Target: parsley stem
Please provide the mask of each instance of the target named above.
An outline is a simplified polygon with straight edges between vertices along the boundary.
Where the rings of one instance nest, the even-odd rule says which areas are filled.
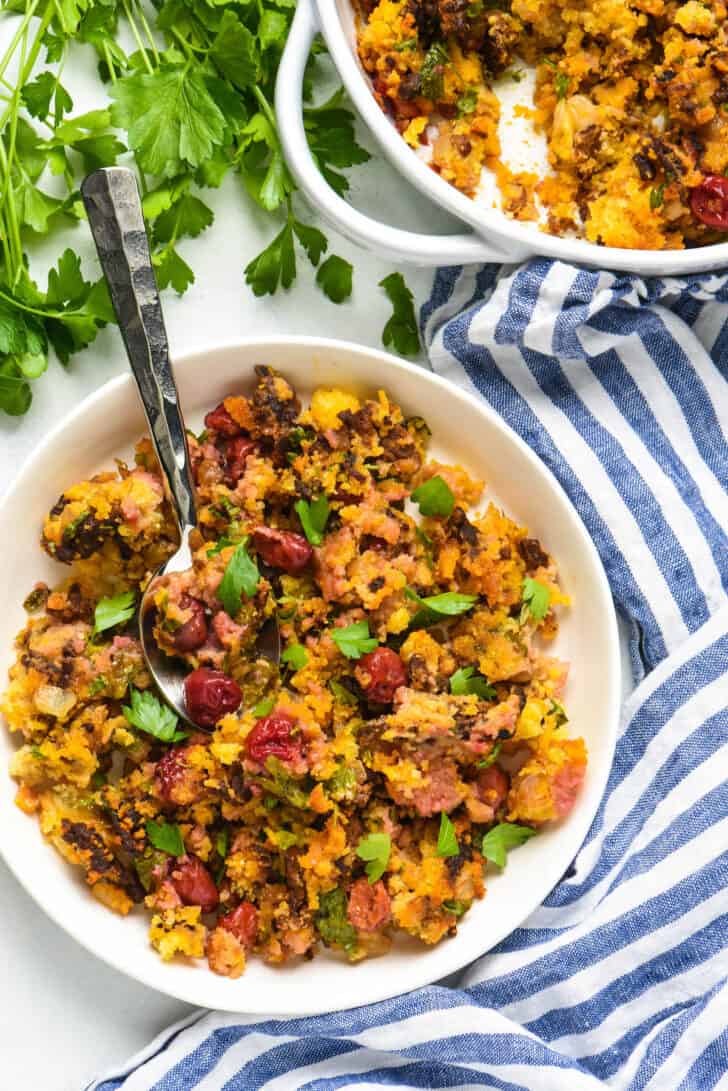
[[[42,39],[53,18],[53,7],[49,4],[46,8],[37,30],[33,45],[27,59],[26,63],[22,66],[17,78],[17,86],[22,87],[28,82],[42,45]],[[0,117],[0,133],[2,133],[8,118],[13,108],[13,103],[11,102]],[[4,67],[0,66],[0,75],[4,71]]]
[[[154,75],[154,70],[152,66],[138,30],[136,23],[133,17],[127,0],[122,0],[122,6],[131,30],[132,34],[140,52],[145,66],[150,75]]]
[[[183,51],[189,62],[195,59],[190,42],[189,44],[174,26],[171,30],[172,35],[179,43],[182,47]]]
[[[32,0],[23,18],[0,63],[0,77],[4,76],[5,71],[13,56],[20,40],[26,31],[30,21],[38,5],[39,0]],[[10,86],[7,82],[5,86]]]
[[[160,59],[156,44],[144,12],[141,3],[137,3],[138,16],[143,29],[147,38],[157,66],[160,64]]]
[[[278,133],[276,119],[273,111],[266,97],[263,93],[258,85],[255,85],[253,89],[256,98],[263,112],[270,124],[277,140],[278,138]]]
[[[104,40],[103,46],[104,56],[107,66],[112,84],[115,84],[117,79],[116,73],[110,51],[107,42]]]

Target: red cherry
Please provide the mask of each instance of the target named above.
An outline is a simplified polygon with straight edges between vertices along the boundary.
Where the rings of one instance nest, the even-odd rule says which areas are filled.
[[[205,427],[227,437],[232,437],[239,436],[242,430],[226,409],[222,401],[204,417]]]
[[[258,924],[258,915],[256,907],[250,901],[243,901],[233,910],[218,919],[218,925],[235,935],[242,945],[247,948],[251,947],[256,939]]]
[[[304,537],[293,532],[284,531],[266,527],[259,527],[253,534],[255,548],[265,563],[272,567],[281,569],[290,574],[296,574],[303,570],[312,558],[313,551],[311,546]]]
[[[185,700],[189,716],[197,724],[204,727],[213,727],[226,714],[234,711],[239,707],[242,700],[242,691],[236,682],[222,671],[199,667],[185,678]]]
[[[699,186],[692,190],[691,197],[691,207],[694,215],[706,225],[728,232],[728,178],[717,175],[708,175]]]
[[[269,756],[274,756],[283,761],[290,761],[300,755],[299,741],[290,738],[296,721],[288,714],[281,712],[275,712],[257,721],[246,740],[248,756],[257,763],[263,765]]]
[[[202,862],[196,856],[187,856],[179,859],[176,863],[171,875],[172,883],[183,904],[190,906],[200,906],[203,913],[208,913],[215,909],[219,902],[218,891],[212,878]]]
[[[383,704],[392,702],[396,689],[407,683],[407,673],[405,665],[399,655],[388,647],[380,647],[362,656],[355,669],[355,676],[370,701]]]

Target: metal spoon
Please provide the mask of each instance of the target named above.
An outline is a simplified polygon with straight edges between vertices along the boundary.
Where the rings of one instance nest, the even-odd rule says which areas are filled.
[[[186,722],[190,722],[184,699],[184,664],[161,653],[152,635],[154,613],[151,590],[160,575],[188,570],[193,565],[188,538],[196,523],[196,506],[185,427],[169,355],[169,346],[134,173],[125,167],[97,169],[84,180],[81,192],[97,251],[148,423],[152,440],[166,482],[180,536],[180,547],[150,581],[138,611],[139,636],[147,665],[164,698]],[[278,663],[280,656],[280,635],[275,617],[262,628],[256,647],[256,654]]]

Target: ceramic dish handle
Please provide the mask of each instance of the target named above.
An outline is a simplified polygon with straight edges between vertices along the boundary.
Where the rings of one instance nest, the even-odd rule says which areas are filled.
[[[132,370],[144,408],[155,448],[168,484],[182,537],[196,524],[196,510],[185,427],[169,356],[168,341],[135,176],[127,167],[113,167],[96,170],[85,179],[81,191],[90,226]]]
[[[335,193],[318,170],[308,145],[303,122],[303,85],[304,71],[312,42],[318,30],[311,0],[298,0],[295,18],[279,68],[276,86],[275,101],[279,132],[287,162],[299,186],[312,204],[343,235],[363,246],[396,261],[405,261],[428,266],[511,261],[504,253],[489,245],[475,234],[466,233],[441,236],[415,233],[392,227],[359,212]]]

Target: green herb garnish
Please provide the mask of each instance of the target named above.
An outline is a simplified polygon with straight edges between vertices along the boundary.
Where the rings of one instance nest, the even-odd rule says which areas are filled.
[[[472,665],[456,670],[450,678],[450,691],[454,695],[476,694],[480,699],[491,700],[496,697],[496,690],[488,684],[487,679],[482,675],[477,673]]]
[[[281,661],[290,665],[296,672],[304,667],[308,662],[308,655],[305,648],[300,643],[292,643],[285,649],[281,655]]]
[[[457,104],[457,109],[458,117],[462,117],[470,114],[474,112],[478,103],[478,92],[476,88],[468,88],[459,98]]]
[[[523,604],[520,616],[520,621],[523,625],[528,619],[529,614],[534,620],[539,621],[543,620],[548,612],[550,603],[550,591],[544,584],[528,576],[523,582],[522,589],[522,600]]]
[[[411,499],[418,504],[420,512],[425,516],[440,516],[449,517],[452,513],[455,501],[454,495],[444,479],[439,475],[435,475],[415,488],[411,495]]]
[[[186,730],[177,729],[178,718],[171,708],[157,699],[150,690],[140,690],[130,687],[130,706],[122,706],[122,711],[129,724],[163,742],[176,742],[187,738],[189,734]]]
[[[343,655],[350,659],[358,659],[363,655],[374,650],[378,645],[378,640],[370,635],[368,620],[363,620],[344,627],[337,627],[327,630]]]
[[[254,596],[260,579],[260,574],[256,563],[247,552],[247,537],[238,545],[227,564],[224,575],[217,592],[218,597],[230,617],[235,619],[241,607],[243,593],[248,600]]]
[[[373,883],[380,879],[386,868],[391,852],[391,839],[388,833],[377,832],[370,834],[361,840],[356,850],[357,856],[368,862],[365,869],[369,882]]]
[[[662,206],[664,202],[664,196],[665,182],[656,187],[651,189],[650,194],[650,209],[655,210]]]
[[[326,496],[321,496],[310,503],[301,499],[294,505],[307,539],[312,545],[317,546],[321,545],[325,528],[330,512],[330,507]]]
[[[179,857],[185,854],[185,848],[179,825],[160,822],[148,819],[145,827],[148,840],[157,849],[172,856]]]
[[[252,714],[257,718],[262,718],[268,715],[272,710],[275,704],[275,698],[271,697],[272,698],[266,698],[257,703],[252,710]]]
[[[537,832],[532,828],[510,823],[500,823],[491,829],[483,838],[481,851],[483,856],[500,868],[505,867],[508,851],[524,843]]]
[[[128,591],[110,598],[102,598],[95,607],[93,634],[91,634],[92,638],[104,631],[126,622],[133,617],[136,607],[136,592]]]
[[[459,848],[454,825],[444,810],[441,814],[441,821],[438,835],[437,850],[437,855],[441,857],[451,857],[459,854]]]

